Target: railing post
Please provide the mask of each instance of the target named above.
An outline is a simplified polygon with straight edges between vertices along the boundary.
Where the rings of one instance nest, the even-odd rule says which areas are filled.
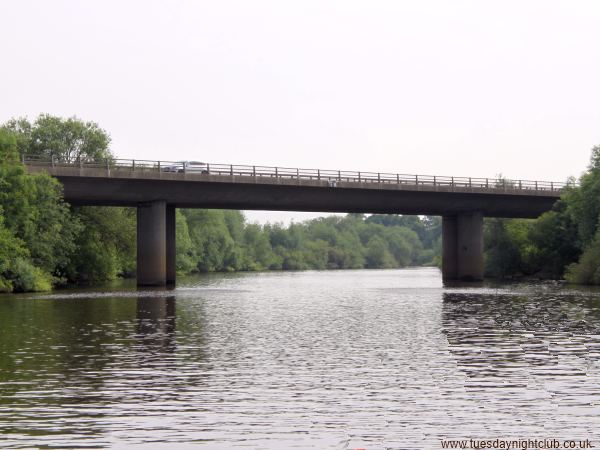
[[[378,175],[377,179],[378,177],[378,183],[381,183],[380,174],[381,173],[376,174]]]
[[[505,192],[506,190],[506,179],[501,180],[503,181],[503,188]]]
[[[133,159],[132,162],[132,171],[135,171],[135,159]],[[185,168],[185,165],[184,166]]]
[[[254,178],[255,176],[256,178],[256,166],[253,166],[252,173]]]
[[[436,181],[436,177],[434,174],[433,179],[433,184],[435,188],[437,184]]]
[[[233,176],[233,166],[234,165],[230,164],[230,175]]]
[[[161,162],[159,161],[157,161],[158,172],[160,173],[161,171]]]
[[[454,178],[455,177],[451,176],[451,186],[454,187]]]
[[[211,164],[207,163],[207,173],[210,174],[210,165]]]
[[[486,188],[489,188],[489,182],[487,177],[486,180]]]
[[[338,170],[338,180],[341,181],[341,171]]]
[[[469,177],[469,187],[472,188],[472,179],[473,178]]]
[[[81,170],[83,167],[83,162],[81,156],[79,158],[79,166]]]
[[[553,182],[549,183],[551,184],[551,191],[555,191],[554,190]]]
[[[318,175],[317,179],[320,180],[321,178],[320,173],[320,169],[317,169],[317,175]]]
[[[299,172],[299,168],[297,168],[296,171],[297,178],[299,181],[300,177]]]
[[[522,189],[522,180],[519,180],[519,189]]]
[[[397,179],[397,184],[400,184],[400,178],[398,173],[396,177]]]
[[[537,192],[538,188],[538,183],[536,179],[535,184],[535,189]]]
[[[55,166],[55,157],[53,153],[51,156],[51,164],[54,169]]]
[[[278,169],[279,168],[275,167],[275,177],[278,178]]]
[[[418,184],[418,175],[415,175],[415,183],[418,187],[419,182]]]

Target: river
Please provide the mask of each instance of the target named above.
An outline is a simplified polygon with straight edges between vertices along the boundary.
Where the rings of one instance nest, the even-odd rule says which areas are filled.
[[[129,281],[94,290],[72,289],[51,293],[0,296],[0,447],[141,448],[279,449],[286,448],[439,448],[443,439],[592,439],[600,447],[600,292],[552,283],[495,284],[443,287],[438,269],[424,269],[222,274],[212,274],[181,279],[176,290],[137,290]]]

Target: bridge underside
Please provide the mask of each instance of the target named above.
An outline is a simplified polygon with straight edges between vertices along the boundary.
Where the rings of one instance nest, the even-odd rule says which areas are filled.
[[[454,215],[477,210],[489,217],[535,218],[552,207],[558,197],[524,192],[485,193],[467,189],[458,189],[454,191],[434,191],[424,188],[410,188],[400,189],[365,187],[345,187],[343,183],[338,183],[336,187],[328,187],[324,182],[314,185],[267,184],[181,181],[165,180],[147,180],[115,178],[59,177],[64,186],[65,199],[71,204],[121,206],[136,206],[141,203],[162,200],[178,208],[206,208],[256,210],[324,212],[347,212],[385,214]]]

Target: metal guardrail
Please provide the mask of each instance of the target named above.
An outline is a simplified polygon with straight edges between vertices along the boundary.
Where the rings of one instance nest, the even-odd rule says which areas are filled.
[[[187,168],[181,161],[163,161],[128,159],[109,159],[102,161],[89,161],[81,159],[66,161],[55,158],[42,157],[35,155],[22,155],[22,162],[26,165],[39,165],[57,167],[104,168],[108,171],[114,170],[128,170],[136,172],[172,172],[202,174],[223,176],[271,178],[302,180],[319,180],[328,181],[330,186],[335,186],[337,182],[371,183],[442,187],[481,188],[504,190],[514,190],[558,192],[569,186],[576,186],[571,182],[559,182],[528,180],[515,180],[500,178],[482,178],[389,173],[314,169],[288,168],[282,167],[203,163],[191,169]]]

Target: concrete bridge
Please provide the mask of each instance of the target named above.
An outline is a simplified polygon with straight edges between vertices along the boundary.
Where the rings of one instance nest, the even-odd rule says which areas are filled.
[[[481,280],[483,276],[483,217],[534,218],[551,209],[566,184],[538,181],[436,176],[216,164],[205,164],[200,171],[193,171],[176,162],[129,160],[118,159],[101,162],[72,161],[68,162],[24,156],[23,161],[30,172],[46,171],[60,180],[64,186],[65,201],[75,205],[137,206],[137,285],[161,285],[175,283],[175,208],[204,208],[395,214],[442,215],[443,260],[442,265],[443,278],[447,280]]]

